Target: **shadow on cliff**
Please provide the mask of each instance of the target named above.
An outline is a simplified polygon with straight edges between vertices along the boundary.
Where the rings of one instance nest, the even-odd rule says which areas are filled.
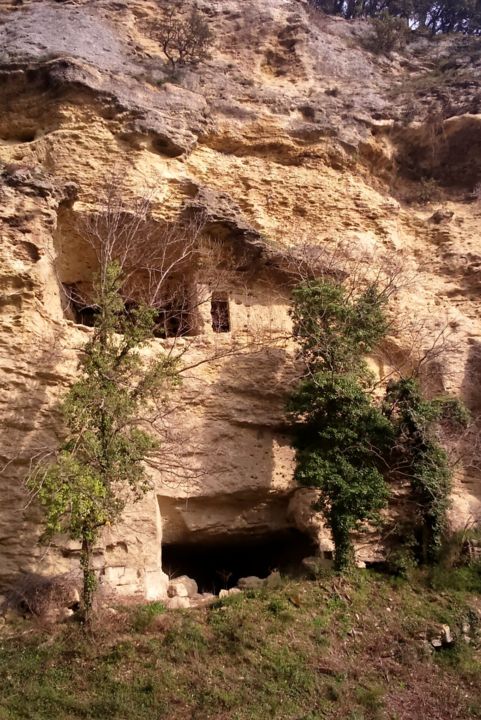
[[[286,424],[285,409],[287,390],[293,375],[292,360],[285,349],[266,347],[255,352],[247,352],[223,360],[215,381],[202,392],[203,420],[198,430],[200,479],[194,492],[187,497],[158,496],[162,528],[163,569],[173,576],[189,572],[205,587],[220,589],[219,580],[226,571],[226,586],[230,586],[240,575],[265,574],[275,569],[286,571],[299,565],[302,558],[313,553],[311,540],[294,528],[288,513],[289,502],[292,495],[292,452]]]
[[[258,350],[240,354],[224,360],[216,381],[209,387],[205,400],[205,419],[201,434],[201,442],[212,449],[219,457],[219,479],[228,493],[247,492],[264,494],[272,491],[273,484],[281,484],[282,470],[275,455],[275,446],[280,449],[289,445],[285,414],[286,389],[289,381],[290,360],[284,348],[265,347]],[[214,454],[209,454],[205,470],[208,477]]]

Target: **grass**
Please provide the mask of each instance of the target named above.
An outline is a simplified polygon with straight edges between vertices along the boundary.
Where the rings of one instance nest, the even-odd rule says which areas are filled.
[[[138,632],[142,631],[148,628],[151,624],[154,618],[165,612],[165,606],[160,602],[153,602],[146,605],[141,605],[135,609],[133,619],[133,629]]]
[[[424,716],[441,720],[481,718],[481,662],[478,647],[478,596],[472,593],[474,579],[458,578],[453,582],[441,574],[433,578],[417,573],[408,582],[361,570],[346,580],[332,575],[317,581],[287,581],[275,591],[254,591],[229,597],[210,608],[187,611],[166,612],[160,603],[120,610],[100,624],[93,637],[87,638],[74,623],[48,630],[23,619],[3,629],[0,639],[0,720],[109,720],[159,720],[174,717],[178,720],[383,720],[415,720]],[[427,640],[441,623],[449,624],[457,640],[453,648],[433,652]],[[469,620],[471,631],[471,644],[463,642],[461,628]]]

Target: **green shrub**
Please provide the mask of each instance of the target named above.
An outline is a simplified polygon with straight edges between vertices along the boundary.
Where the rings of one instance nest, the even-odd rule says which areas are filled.
[[[409,33],[409,29],[406,22],[403,18],[392,16],[386,10],[378,17],[376,17],[371,20],[369,33],[363,39],[363,46],[370,51],[376,54],[380,54],[389,55],[392,51],[401,49],[405,47]]]
[[[288,605],[284,598],[276,597],[272,597],[268,602],[267,606],[267,610],[270,615],[274,616],[280,620],[286,622],[292,619],[292,614]]]
[[[331,531],[335,548],[334,567],[340,571],[348,566],[353,555],[351,533],[366,524],[377,522],[389,496],[386,476],[394,480],[409,478],[414,511],[412,515],[419,559],[426,562],[437,561],[447,527],[447,515],[451,485],[451,471],[447,454],[438,439],[438,428],[444,428],[452,434],[468,424],[468,412],[456,398],[439,397],[427,401],[417,379],[413,377],[389,381],[382,404],[375,398],[371,376],[363,359],[382,341],[387,330],[386,297],[374,283],[349,291],[341,282],[322,279],[305,282],[293,290],[293,330],[306,371],[289,401],[296,456],[295,479],[302,485],[320,490],[317,505]],[[411,547],[409,556],[405,552],[392,557],[398,573],[405,574],[414,560]]]
[[[398,547],[396,547],[389,551],[386,558],[386,564],[388,572],[397,577],[402,578],[408,578],[410,573],[417,565],[415,549],[416,544],[414,538],[411,536],[408,542],[404,542]]]
[[[426,204],[439,201],[441,197],[441,192],[437,182],[434,178],[422,178],[419,184],[417,193],[414,200],[421,204]]]
[[[357,699],[360,704],[376,716],[378,712],[383,707],[383,697],[384,691],[380,686],[372,685],[366,685],[368,686],[359,687],[356,692]]]
[[[431,568],[428,578],[428,583],[431,588],[436,591],[449,590],[453,590],[461,592],[468,592],[481,593],[481,564],[456,568],[437,565]]]

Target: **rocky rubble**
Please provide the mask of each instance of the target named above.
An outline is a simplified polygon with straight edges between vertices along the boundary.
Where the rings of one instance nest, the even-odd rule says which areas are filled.
[[[199,593],[196,581],[186,576],[181,576],[170,581],[167,591],[166,607],[171,610],[176,609],[186,609],[192,607],[200,607],[212,604],[218,600],[235,595],[247,590],[258,590],[262,588],[270,589],[274,589],[281,584],[281,577],[279,572],[274,571],[265,578],[260,578],[256,576],[251,576],[239,579],[237,585],[229,589],[221,589],[218,595],[206,592]]]
[[[210,604],[216,600],[216,596],[212,593],[199,593],[196,581],[184,575],[177,578],[170,580],[167,590],[166,608],[171,609],[185,609],[191,607],[200,607]]]

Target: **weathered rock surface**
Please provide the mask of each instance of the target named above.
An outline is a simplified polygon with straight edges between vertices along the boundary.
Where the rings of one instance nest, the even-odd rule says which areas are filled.
[[[239,589],[244,590],[254,590],[259,589],[263,587],[265,583],[264,579],[262,579],[256,576],[247,576],[249,577],[239,578],[238,585]]]
[[[232,331],[222,336],[211,331],[207,309],[202,334],[181,340],[192,368],[183,385],[176,421],[187,464],[195,470],[185,481],[165,473],[153,474],[154,491],[127,513],[123,525],[106,533],[95,559],[105,585],[124,595],[166,597],[169,581],[162,570],[161,543],[191,540],[200,542],[297,527],[319,539],[323,550],[331,549],[329,536],[311,509],[312,493],[296,489],[292,476],[293,453],[285,432],[284,399],[295,370],[292,348],[275,346],[238,357],[228,354],[211,364],[195,364],[220,347],[228,349],[237,337],[289,333],[286,290],[273,270],[272,256],[287,245],[308,241],[327,245],[342,241],[368,261],[385,254],[400,261],[411,281],[402,287],[394,306],[402,320],[377,367],[407,364],[448,327],[450,350],[431,367],[430,381],[436,390],[460,392],[474,413],[481,411],[480,222],[481,115],[479,78],[465,79],[477,65],[452,37],[433,46],[423,39],[409,46],[408,55],[376,59],[358,44],[365,25],[315,15],[302,0],[211,0],[198,3],[214,31],[215,43],[210,60],[170,82],[154,34],[160,6],[152,1],[77,0],[76,4],[26,0],[20,5],[2,4],[0,84],[1,242],[0,251],[0,471],[0,585],[25,572],[58,573],[69,571],[78,557],[78,545],[59,539],[47,549],[38,545],[40,515],[34,503],[28,503],[23,484],[31,458],[57,445],[62,429],[55,403],[76,376],[78,353],[90,331],[69,317],[62,304],[61,283],[74,282],[93,272],[78,236],[81,219],[98,209],[99,188],[107,174],[120,173],[133,197],[150,187],[157,219],[173,219],[186,207],[203,208],[210,228],[226,245],[243,243],[259,261],[255,276],[234,276],[228,290]],[[452,512],[453,523],[461,526],[481,512],[481,485],[477,466],[468,452],[458,474]],[[447,59],[457,53],[463,60],[447,77],[443,93],[425,87],[435,56]],[[362,559],[373,558],[378,550],[363,546]],[[428,200],[425,179],[438,183]],[[176,594],[168,603],[184,605],[184,598]],[[166,342],[157,340],[153,352],[162,352]]]
[[[281,576],[278,571],[274,571],[265,578],[261,578],[256,576],[251,576],[239,578],[237,585],[237,588],[233,588],[234,591],[243,590],[253,590],[260,589],[264,587],[271,589],[274,589],[281,584]],[[233,593],[230,589],[229,593]]]
[[[80,595],[79,590],[80,584],[78,574],[65,574],[60,576],[47,577],[31,575],[23,577],[7,595],[0,599],[0,614],[5,618],[23,616],[34,616],[40,618],[43,622],[52,623],[62,622],[73,616],[80,603]]]
[[[448,648],[453,646],[455,642],[451,629],[449,625],[443,624],[434,635],[431,639],[431,644],[434,649],[437,650],[444,648]]]

